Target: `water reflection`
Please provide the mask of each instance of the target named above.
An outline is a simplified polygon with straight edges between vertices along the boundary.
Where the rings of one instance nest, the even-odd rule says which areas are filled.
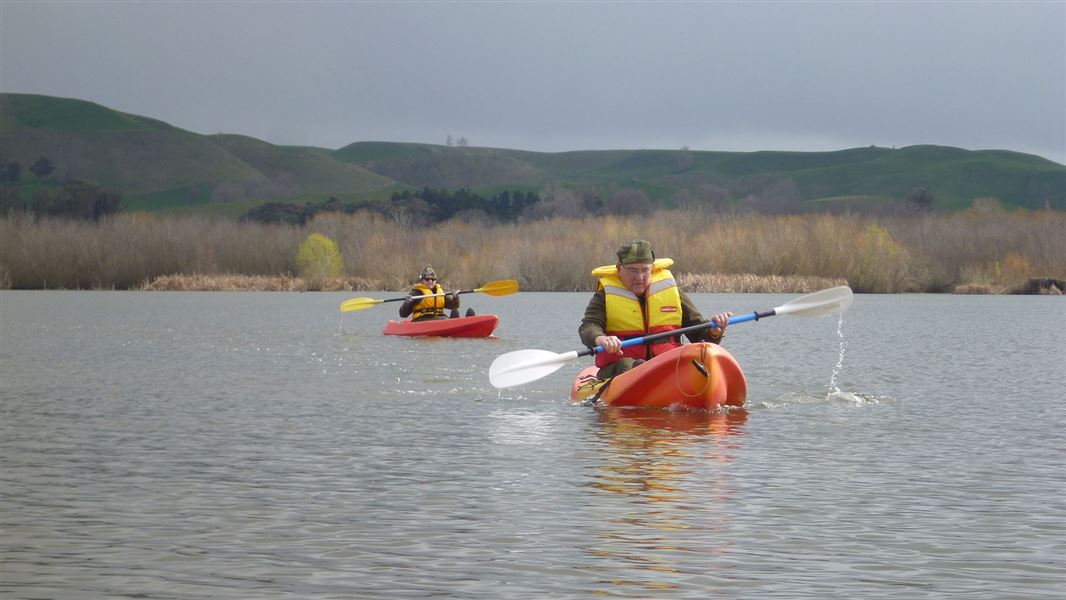
[[[631,576],[603,582],[619,588],[641,589],[651,593],[682,586],[685,577],[724,574],[737,564],[729,558],[732,536],[721,535],[732,523],[732,506],[736,485],[729,467],[746,432],[747,411],[709,412],[676,412],[660,410],[608,408],[598,410],[598,435],[604,442],[608,460],[597,466],[593,487],[623,501],[622,508],[604,522],[599,541],[585,550],[598,560],[621,561]]]
[[[652,438],[660,442],[672,439],[685,436],[701,436],[709,434],[722,435],[745,435],[743,425],[747,422],[748,412],[742,409],[719,411],[675,411],[656,409],[606,407],[597,411],[600,423],[614,435],[634,434],[639,431],[649,432]]]
[[[732,461],[733,452],[739,445],[739,436],[743,435],[748,412],[742,409],[718,412],[671,411],[656,409],[604,408],[598,411],[599,434],[608,444],[612,461],[600,467],[601,479],[593,486],[609,491],[622,493],[653,502],[673,502],[683,499],[687,494],[682,482],[693,470],[693,460],[727,463]]]

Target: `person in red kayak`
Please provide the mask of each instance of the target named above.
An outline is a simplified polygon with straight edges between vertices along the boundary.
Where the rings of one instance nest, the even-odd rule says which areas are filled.
[[[446,318],[444,311],[450,309],[452,318],[458,317],[458,311],[460,304],[459,291],[445,293],[432,266],[426,266],[420,273],[418,283],[414,284],[399,309],[399,315],[404,318],[410,316],[412,321],[419,321]],[[421,296],[430,296],[435,294],[445,294],[438,296],[425,298]]]
[[[606,350],[596,354],[597,378],[602,379],[613,377],[655,356],[680,345],[680,336],[666,338],[649,343],[620,348],[623,340],[681,328],[707,322],[686,294],[679,289],[669,268],[673,263],[672,259],[656,259],[650,242],[638,239],[626,243],[617,250],[617,263],[593,269],[592,274],[600,277],[596,291],[587,306],[578,332],[582,343],[588,347],[603,346]],[[732,313],[723,312],[710,319],[718,326],[684,334],[690,341],[720,343]]]

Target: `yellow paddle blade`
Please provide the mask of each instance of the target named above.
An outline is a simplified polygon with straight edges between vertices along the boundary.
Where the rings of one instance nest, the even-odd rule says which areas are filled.
[[[518,291],[519,285],[517,280],[497,280],[488,282],[483,287],[472,290],[458,291],[461,294],[476,292],[483,292],[495,296],[500,296],[512,294]],[[340,312],[347,312],[363,310],[384,302],[393,302],[405,300],[403,297],[386,299],[383,300],[365,297],[353,298],[340,303]],[[446,295],[447,294],[434,294],[420,297],[425,298]]]
[[[519,284],[517,280],[502,280],[490,281],[483,286],[474,290],[476,292],[482,292],[494,296],[500,296],[509,295],[517,292],[519,288]]]
[[[363,310],[381,303],[385,301],[383,300],[366,297],[359,297],[346,300],[340,304],[340,312],[347,312]]]

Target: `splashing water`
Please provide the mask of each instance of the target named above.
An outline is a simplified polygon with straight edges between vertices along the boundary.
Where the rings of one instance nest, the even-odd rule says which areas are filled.
[[[862,406],[880,404],[895,401],[890,397],[835,390],[830,392],[825,396],[817,396],[800,393],[786,393],[775,399],[750,403],[749,408],[772,409],[777,409],[801,405],[821,405],[828,404]]]
[[[844,338],[842,326],[843,322],[843,313],[838,316],[838,326],[839,350],[838,361],[834,367],[829,385],[829,389],[826,398],[828,400],[835,396],[838,397],[844,395],[837,385],[837,377],[842,369],[846,345]]]

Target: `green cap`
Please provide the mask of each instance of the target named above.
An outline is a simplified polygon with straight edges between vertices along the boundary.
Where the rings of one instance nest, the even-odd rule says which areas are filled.
[[[639,239],[630,241],[621,246],[616,253],[620,264],[643,263],[653,263],[655,259],[650,243],[645,240]]]
[[[432,266],[425,266],[420,273],[419,279],[423,279],[427,277],[432,277],[437,278],[436,274]]]

